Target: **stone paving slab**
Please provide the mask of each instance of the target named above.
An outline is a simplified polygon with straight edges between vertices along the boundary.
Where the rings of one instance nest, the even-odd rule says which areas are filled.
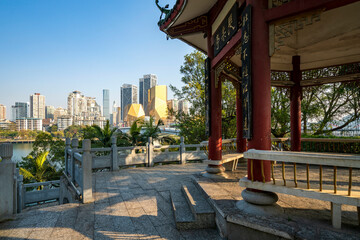
[[[32,210],[27,210],[17,216],[14,221],[0,223],[0,239],[7,239],[11,240],[18,239],[101,239],[184,239],[188,240],[207,239],[221,239],[215,229],[180,231],[176,229],[170,198],[170,190],[176,189],[180,194],[182,182],[190,182],[193,174],[203,171],[207,165],[199,163],[183,165],[164,165],[151,168],[133,168],[125,169],[115,172],[99,172],[93,174],[94,203],[85,204],[69,204],[45,207]]]

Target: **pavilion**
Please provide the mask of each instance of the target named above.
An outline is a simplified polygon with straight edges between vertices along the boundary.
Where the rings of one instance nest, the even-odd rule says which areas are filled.
[[[248,149],[271,150],[271,86],[290,88],[291,142],[291,151],[301,151],[301,105],[302,87],[358,80],[360,76],[359,64],[360,60],[360,1],[356,0],[242,0],[177,0],[172,9],[163,8],[156,2],[162,13],[158,26],[170,38],[176,38],[205,53],[208,57],[205,64],[206,94],[207,100],[206,113],[209,136],[209,159],[214,163],[207,166],[207,173],[219,174],[225,170],[219,162],[222,158],[221,109],[221,82],[227,80],[232,82],[237,91],[237,152],[243,152]],[[248,167],[248,177],[255,181],[271,181],[271,161],[249,160]],[[340,65],[347,65],[347,71],[322,78],[306,78],[303,73],[308,70]],[[287,72],[289,77],[286,81],[271,79],[271,72]]]

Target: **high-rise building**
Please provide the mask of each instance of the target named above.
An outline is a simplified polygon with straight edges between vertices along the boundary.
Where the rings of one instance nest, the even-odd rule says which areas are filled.
[[[116,120],[117,124],[121,123],[121,107],[117,107],[116,112]]]
[[[167,101],[167,105],[168,109],[174,111],[174,113],[177,113],[178,111],[178,100],[176,99],[171,99]]]
[[[26,118],[30,117],[30,106],[29,102],[15,102],[15,105],[12,106],[12,121],[16,122],[16,119],[21,118]]]
[[[103,89],[103,115],[108,121],[110,118],[110,91],[107,89]]]
[[[137,86],[129,84],[123,84],[123,85],[120,90],[121,92],[121,120],[124,120],[125,108],[127,105],[137,103],[138,94],[137,93]]]
[[[73,124],[73,120],[72,116],[68,115],[62,115],[64,116],[59,116],[57,119],[58,130],[61,131],[65,130],[67,128]]]
[[[178,109],[178,111],[185,114],[189,114],[189,103],[188,101],[183,99],[184,100],[179,100]]]
[[[54,121],[57,121],[58,117],[65,116],[63,115],[67,115],[67,110],[61,107],[59,107],[55,109],[54,114]]]
[[[85,98],[83,94],[82,96],[80,91],[74,91],[70,93],[68,97],[68,106],[67,111],[68,109],[68,114],[72,116],[76,116],[81,115],[82,112],[86,112],[87,110],[87,103],[86,96]]]
[[[117,125],[120,122],[117,122],[117,106],[114,100],[112,107],[112,113],[110,115],[110,124],[113,126]]]
[[[158,85],[160,86],[155,86],[150,89],[149,92],[149,98],[148,109],[149,115],[154,117],[156,122],[160,119],[164,121],[162,122],[165,122],[168,114],[167,113],[167,86],[165,85]]]
[[[0,105],[0,120],[5,120],[6,118],[6,106],[1,104]]]
[[[105,119],[101,114],[101,108],[93,97],[86,97],[78,91],[74,91],[69,94],[68,99],[68,114],[73,118],[72,125],[92,125],[96,124],[103,128]]]
[[[45,113],[46,119],[54,119],[55,107],[53,106],[46,106],[45,109]]]
[[[172,99],[167,101],[168,116],[167,121],[168,119],[168,124],[170,123],[174,123],[176,119],[175,115],[178,113],[178,100],[176,99]]]
[[[41,93],[35,93],[35,94],[30,96],[30,117],[32,118],[36,118],[45,119],[45,96],[41,95],[39,94]]]
[[[26,130],[42,131],[42,119],[40,118],[18,118],[20,119],[16,119],[16,129],[17,131]]]
[[[148,108],[149,96],[149,90],[153,87],[157,85],[157,76],[153,74],[146,74],[148,75],[144,75],[142,79],[141,77],[139,80],[139,103],[143,105],[143,108],[145,112],[145,115],[148,116],[149,114]]]

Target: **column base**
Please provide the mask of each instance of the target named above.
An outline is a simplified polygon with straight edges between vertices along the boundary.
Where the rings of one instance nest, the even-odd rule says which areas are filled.
[[[252,214],[264,216],[275,215],[280,215],[284,213],[283,209],[277,204],[278,198],[277,194],[272,192],[258,191],[251,191],[246,189],[241,192],[243,199],[236,203],[237,208],[243,212],[248,214]]]
[[[221,165],[216,166],[214,165],[209,165],[206,167],[206,171],[203,175],[204,177],[216,179],[227,179],[228,177],[228,176],[225,172],[225,168]]]
[[[283,214],[284,212],[283,208],[281,207],[277,204],[276,203],[272,205],[257,205],[250,203],[249,203],[244,200],[241,200],[236,203],[236,207],[242,212],[244,213],[253,215],[258,216],[278,216]]]

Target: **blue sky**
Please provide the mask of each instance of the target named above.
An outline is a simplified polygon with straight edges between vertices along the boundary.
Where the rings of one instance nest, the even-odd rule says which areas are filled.
[[[182,85],[179,69],[183,62],[183,56],[194,49],[179,40],[166,40],[166,35],[158,29],[157,23],[160,13],[155,4],[155,0],[139,0],[135,1],[115,0],[0,0],[0,104],[7,105],[9,119],[10,107],[17,101],[29,101],[29,96],[37,91],[46,97],[46,105],[66,107],[67,96],[70,91],[78,90],[87,96],[96,97],[98,103],[102,106],[102,89],[110,89],[111,104],[114,99],[119,105],[119,98],[120,86],[125,83],[138,84],[138,79],[145,74],[152,73],[158,75],[158,84],[163,85],[173,84],[179,87]],[[169,3],[172,7],[175,0],[160,1],[160,6]],[[168,90],[170,99],[173,94]]]

